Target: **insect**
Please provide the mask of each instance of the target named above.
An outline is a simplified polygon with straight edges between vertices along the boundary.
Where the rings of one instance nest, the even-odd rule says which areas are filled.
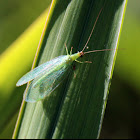
[[[47,96],[55,90],[60,84],[66,76],[67,74],[68,69],[70,68],[73,62],[74,61],[78,61],[76,62],[84,63],[77,60],[77,59],[85,54],[93,52],[110,50],[111,49],[96,50],[85,52],[84,51],[90,39],[98,19],[102,10],[103,9],[101,9],[97,17],[91,32],[87,41],[85,45],[82,50],[83,51],[77,52],[79,53],[72,54],[72,47],[70,53],[71,54],[68,54],[68,50],[66,45],[65,44],[66,48],[67,55],[63,55],[55,58],[45,63],[40,65],[26,74],[17,82],[16,86],[20,86],[27,83],[27,82],[31,81],[32,86],[29,86],[28,92],[29,90],[30,92],[26,94],[25,93],[24,100],[28,102],[35,102],[45,98]]]

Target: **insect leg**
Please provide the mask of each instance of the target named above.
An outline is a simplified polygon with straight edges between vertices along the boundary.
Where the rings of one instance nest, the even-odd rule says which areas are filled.
[[[76,78],[75,67],[77,66],[73,65],[74,77],[75,78]]]
[[[83,63],[92,63],[92,61],[86,61]]]
[[[72,51],[73,47],[71,47],[70,55],[72,55]]]
[[[79,63],[85,63],[77,60],[76,60],[75,61]]]
[[[69,55],[68,50],[66,43],[65,42],[65,46],[67,55]]]
[[[86,61],[82,62],[77,60],[75,60],[76,62],[81,63],[93,63],[90,61]]]

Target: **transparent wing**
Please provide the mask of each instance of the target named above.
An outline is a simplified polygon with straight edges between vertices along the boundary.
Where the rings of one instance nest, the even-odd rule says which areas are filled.
[[[26,100],[24,101],[31,102],[35,102],[39,100],[43,99],[53,91],[57,88],[62,81],[63,80],[66,78],[70,71],[70,64],[69,66],[65,65],[63,65],[56,69],[48,75],[47,75],[43,77],[43,75],[40,76],[31,83],[33,85],[31,86],[30,86],[27,92],[27,93],[24,98]]]
[[[42,64],[29,72],[22,77],[21,76],[21,80],[20,78],[19,80],[16,85],[16,86],[20,86],[34,79],[42,74],[47,73],[51,71],[53,69],[58,65],[62,63],[67,56],[68,55],[64,55],[57,57],[43,64]]]

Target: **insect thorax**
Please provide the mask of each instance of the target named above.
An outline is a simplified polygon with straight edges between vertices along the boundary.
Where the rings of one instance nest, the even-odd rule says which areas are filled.
[[[67,55],[66,61],[65,59],[66,64],[71,64],[73,61],[71,56],[69,55]]]

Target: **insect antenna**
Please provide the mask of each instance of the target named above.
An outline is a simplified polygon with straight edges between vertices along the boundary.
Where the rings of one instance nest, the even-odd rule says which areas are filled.
[[[121,48],[119,49],[106,49],[96,50],[85,52],[83,53],[85,54],[95,52],[110,51],[115,50],[125,50],[125,48]]]
[[[101,13],[103,8],[102,7],[97,17],[92,29],[87,41],[84,47],[83,48],[82,53],[84,51],[87,46],[87,44],[88,44],[90,39],[92,35],[97,22],[99,17]]]
[[[86,52],[83,53],[85,54],[93,52],[97,52],[106,51],[118,50],[116,49],[103,49],[99,50],[95,50]]]

